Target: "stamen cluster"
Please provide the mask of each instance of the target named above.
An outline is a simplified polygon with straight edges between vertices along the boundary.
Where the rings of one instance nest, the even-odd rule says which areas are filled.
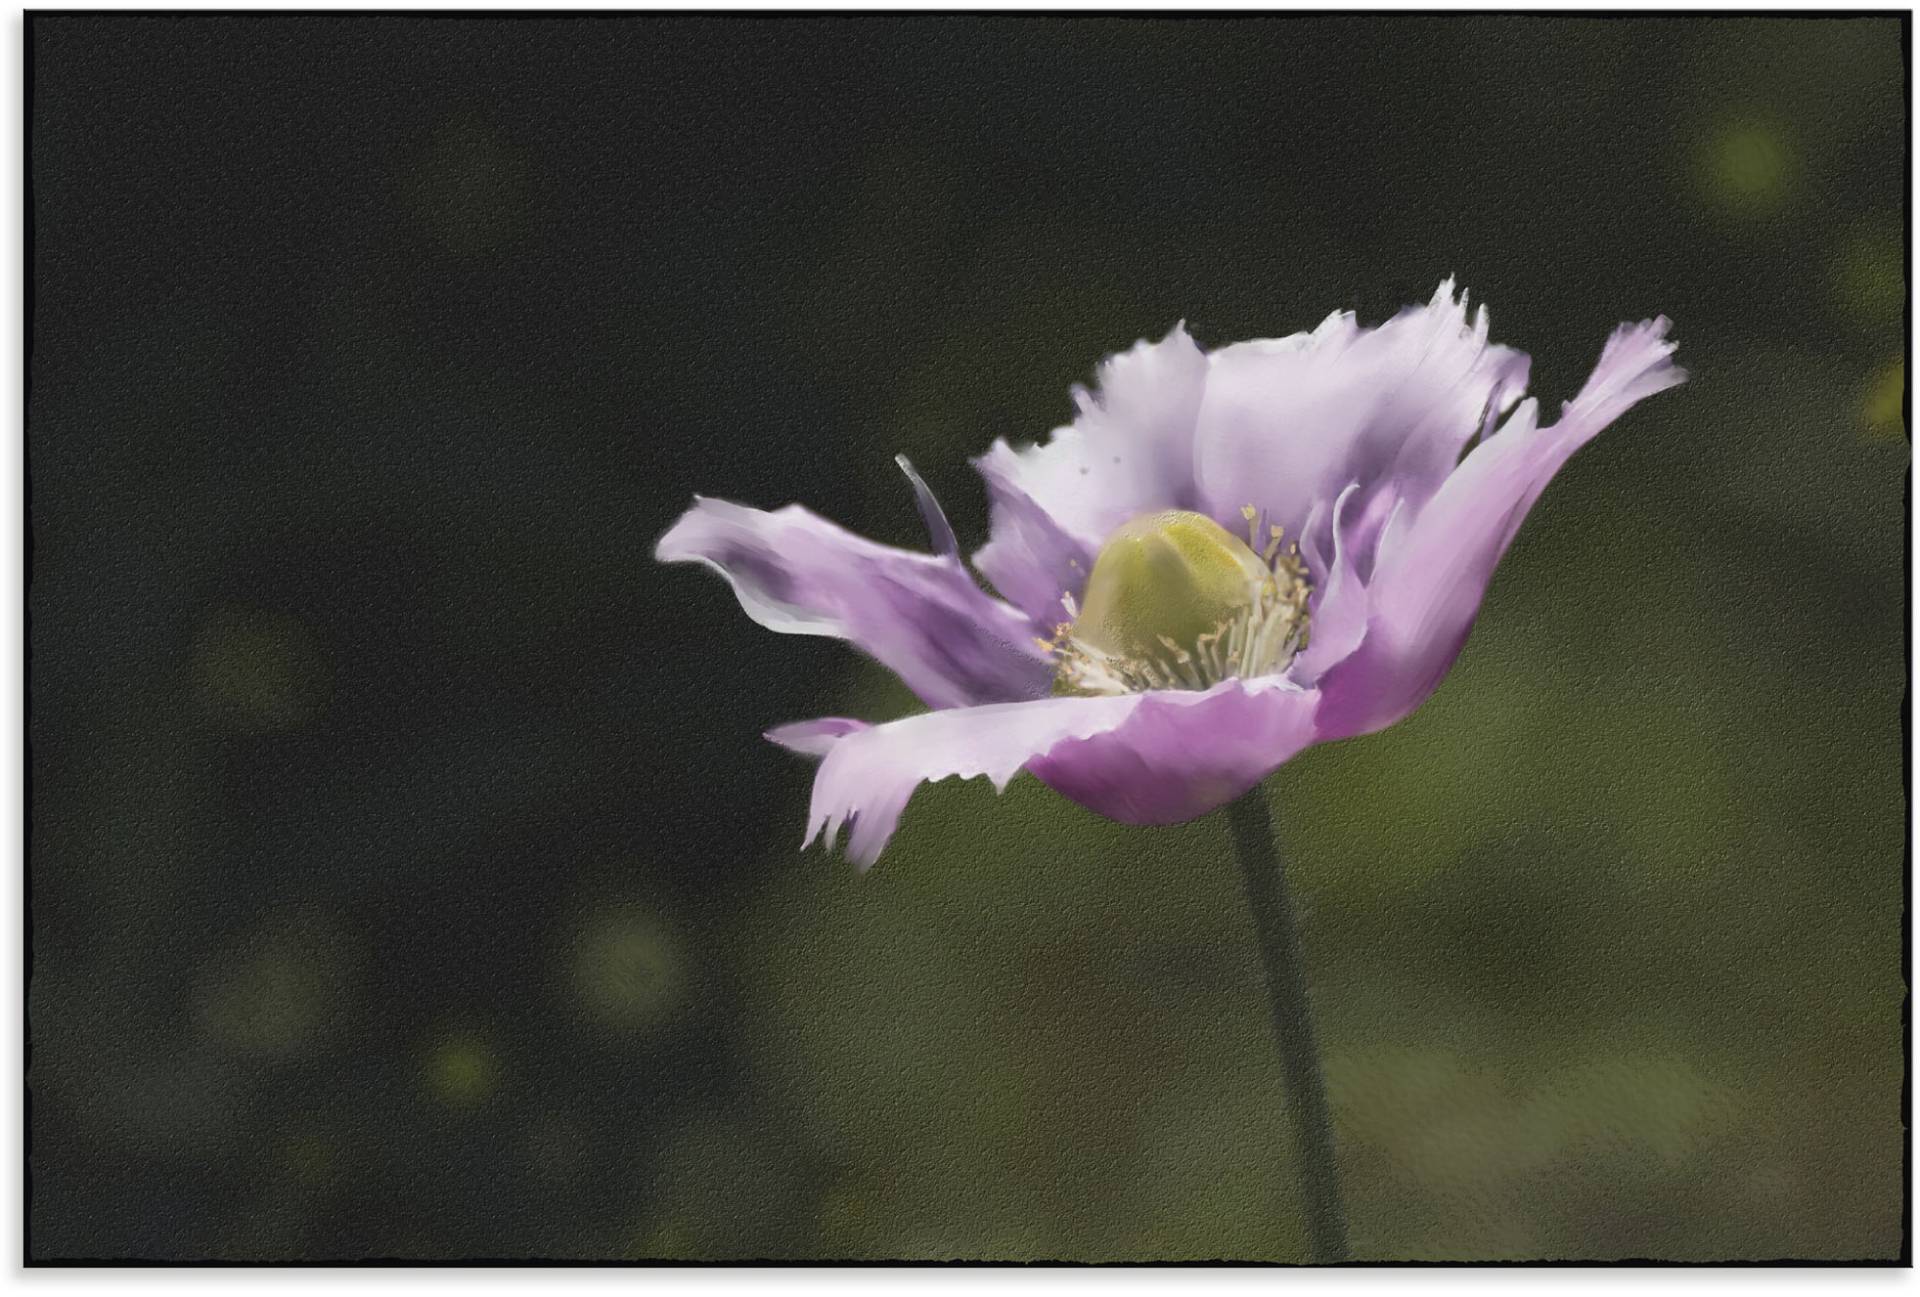
[[[1241,510],[1248,524],[1248,550],[1257,557],[1265,574],[1247,580],[1244,604],[1189,644],[1165,634],[1155,634],[1153,643],[1135,642],[1124,653],[1106,650],[1073,633],[1081,612],[1071,593],[1061,596],[1068,620],[1058,624],[1052,637],[1037,642],[1056,659],[1055,693],[1083,695],[1117,695],[1153,690],[1204,690],[1228,678],[1270,675],[1282,671],[1308,643],[1310,583],[1297,541],[1283,544],[1284,528],[1269,526],[1262,546],[1258,512],[1250,504]]]

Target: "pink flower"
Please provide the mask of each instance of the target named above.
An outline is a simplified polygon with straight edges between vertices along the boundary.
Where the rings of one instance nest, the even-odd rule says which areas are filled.
[[[1077,417],[1043,444],[1016,449],[999,440],[977,462],[991,497],[991,540],[972,557],[1000,598],[975,584],[939,506],[905,461],[936,551],[916,554],[868,542],[794,505],[772,513],[700,497],[657,544],[661,561],[704,561],[728,578],[748,615],[771,630],[843,637],[897,673],[932,710],[885,724],[830,718],[776,727],[769,739],[820,759],[805,841],[851,826],[847,851],[863,869],[876,860],[921,781],[987,775],[1000,790],[1023,768],[1073,800],[1121,822],[1162,825],[1196,817],[1234,799],[1310,744],[1376,731],[1410,714],[1437,687],[1462,648],[1496,565],[1546,484],[1575,451],[1641,399],[1681,382],[1665,317],[1616,329],[1581,392],[1545,427],[1526,389],[1528,357],[1490,342],[1484,307],[1471,318],[1449,280],[1429,303],[1370,330],[1337,312],[1312,332],[1202,352],[1182,328],[1104,362],[1096,393],[1076,389]]]

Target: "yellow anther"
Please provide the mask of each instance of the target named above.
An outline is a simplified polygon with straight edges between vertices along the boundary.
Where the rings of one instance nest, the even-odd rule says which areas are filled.
[[[1267,544],[1259,552],[1261,513],[1250,504],[1241,511],[1249,526],[1245,544],[1204,515],[1173,509],[1135,519],[1113,532],[1095,560],[1072,625],[1062,625],[1046,648],[1059,658],[1054,692],[1112,694],[1164,688],[1205,689],[1234,674],[1263,675],[1282,671],[1306,639],[1308,591],[1304,566],[1290,554],[1276,562],[1285,529],[1267,526]],[[1076,610],[1069,594],[1061,602],[1072,616]]]

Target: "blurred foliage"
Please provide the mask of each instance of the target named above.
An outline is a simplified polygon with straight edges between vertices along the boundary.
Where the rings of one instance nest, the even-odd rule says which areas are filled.
[[[811,770],[758,735],[803,715],[901,716],[917,708],[900,684],[833,644],[764,633],[709,575],[652,564],[650,547],[695,490],[772,507],[794,500],[889,544],[926,544],[893,454],[909,453],[969,547],[985,540],[984,496],[966,458],[1056,427],[1102,356],[1185,321],[1206,346],[1309,328],[1337,308],[1376,322],[1457,272],[1556,409],[1620,319],[1671,315],[1693,381],[1631,413],[1563,470],[1508,555],[1459,664],[1426,708],[1387,733],[1307,751],[1267,784],[1299,899],[1357,1254],[1371,1259],[1891,1257],[1901,1245],[1905,607],[1905,83],[1899,20],[1326,16],[1218,22],[1091,19],[461,21],[33,16],[32,1249],[35,1257],[1298,1258],[1303,1254],[1280,1075],[1223,823],[1139,831],[1100,820],[1027,779],[923,788],[874,872],[797,851]],[[1436,83],[1434,65],[1502,69]]]
[[[1843,241],[1835,257],[1833,270],[1834,294],[1839,311],[1870,337],[1898,340],[1906,296],[1904,279],[1903,230],[1896,222],[1883,218],[1862,224]]]

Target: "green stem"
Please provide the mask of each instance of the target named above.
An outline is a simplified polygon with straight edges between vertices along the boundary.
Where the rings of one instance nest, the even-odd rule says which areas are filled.
[[[1258,785],[1226,808],[1259,943],[1292,1116],[1312,1259],[1320,1264],[1348,1260],[1347,1232],[1329,1111],[1294,915],[1263,792]]]

